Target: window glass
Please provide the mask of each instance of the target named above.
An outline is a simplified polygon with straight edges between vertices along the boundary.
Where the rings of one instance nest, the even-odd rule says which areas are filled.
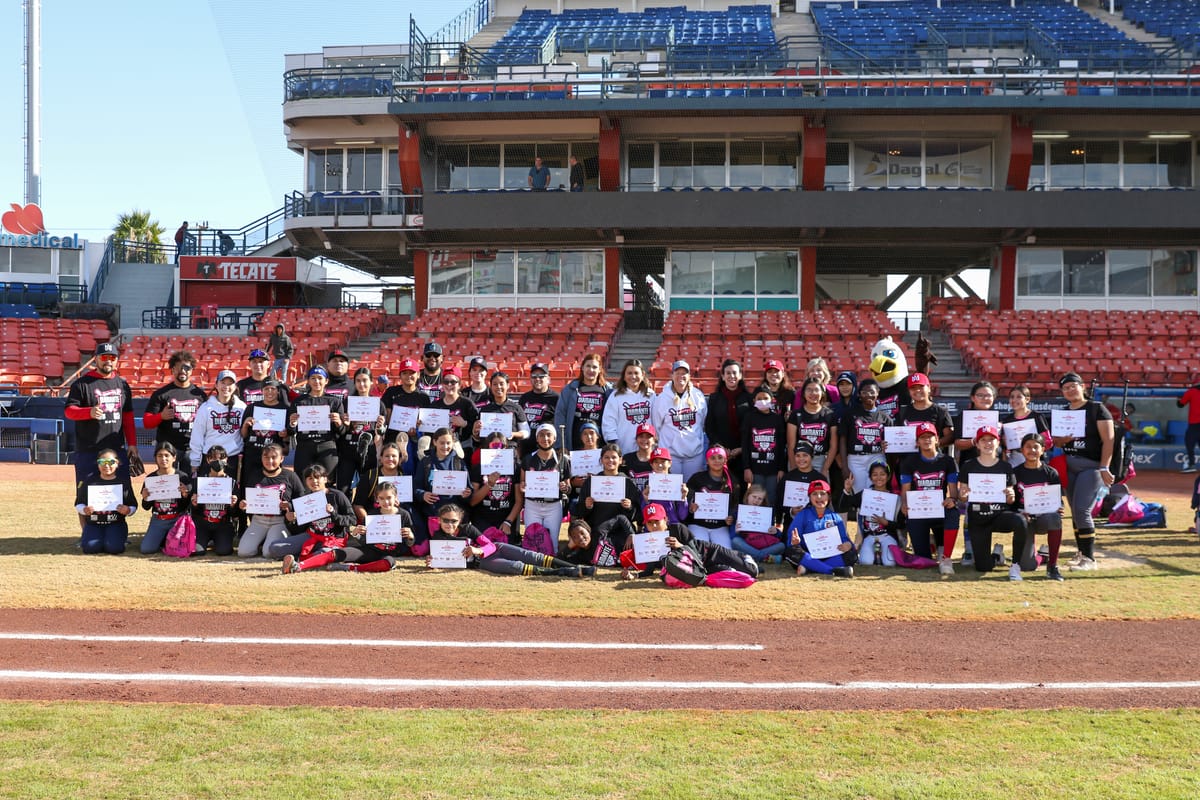
[[[471,262],[471,253],[464,251],[432,251],[429,255],[430,279],[431,293],[437,295],[463,295],[470,294]]]
[[[672,253],[672,294],[679,295],[711,294],[713,285],[713,258],[711,252],[697,252],[677,251]]]
[[[381,191],[385,185],[385,181],[383,157],[383,150],[366,150],[364,161],[364,169],[362,190],[367,191]]]
[[[1109,270],[1109,294],[1124,296],[1150,296],[1150,250],[1108,250]]]
[[[888,150],[887,143],[882,141],[859,141],[854,143],[853,158],[854,187],[870,188],[886,187],[888,178]]]
[[[549,187],[553,189],[569,187],[568,145],[566,143],[556,144],[545,143],[536,145],[536,155],[542,157],[544,165],[550,168],[551,176]]]
[[[1044,142],[1034,142],[1032,150],[1032,160],[1029,179],[1029,188],[1046,186],[1046,147]]]
[[[529,187],[529,170],[533,167],[536,154],[536,148],[533,144],[509,143],[504,146],[504,158],[503,185],[504,189],[520,189]]]
[[[763,172],[763,143],[755,141],[732,141],[729,147],[730,156],[729,185],[733,187],[759,187],[764,185]]]
[[[51,256],[54,251],[48,248],[28,248],[19,247],[11,249],[11,272],[51,275]]]
[[[1196,268],[1197,256],[1196,251],[1172,250],[1160,250],[1151,251],[1154,295],[1162,297],[1177,296],[1197,296],[1197,272]]]
[[[80,267],[81,261],[81,251],[77,250],[59,250],[58,272],[60,276],[81,276],[81,271]]]
[[[1042,249],[1020,249],[1018,255],[1017,294],[1024,296],[1060,296],[1062,292],[1062,251]]]
[[[925,184],[929,187],[941,187],[958,188],[961,168],[960,145],[958,141],[928,140],[925,145],[926,151],[924,166]]]
[[[1193,186],[1191,153],[1192,142],[1159,142],[1159,162],[1165,169],[1165,180],[1160,178],[1160,186],[1178,187],[1187,188]]]
[[[629,191],[653,191],[655,187],[655,145],[648,143],[630,144],[627,150],[628,168],[628,175],[627,182]]]
[[[1084,183],[1084,167],[1086,150],[1083,142],[1060,141],[1050,143],[1050,186],[1061,188],[1082,187]]]
[[[693,158],[694,164],[693,177],[694,185],[698,187],[724,187],[726,183],[726,146],[725,141],[719,142],[695,142],[693,148]]]
[[[558,294],[560,277],[559,252],[555,251],[523,251],[519,253],[517,265],[518,273],[518,285],[520,293]]]
[[[451,190],[464,190],[470,188],[470,172],[469,165],[470,149],[469,145],[450,144],[438,146],[437,154],[437,166],[436,189],[440,191]]]
[[[560,276],[561,292],[571,294],[603,294],[604,271],[602,251],[565,251],[560,254]]]
[[[1120,150],[1119,141],[1092,141],[1085,144],[1085,185],[1089,187],[1102,187],[1107,188],[1120,186],[1119,154]]]
[[[794,189],[799,183],[798,176],[799,144],[798,140],[792,139],[785,141],[771,141],[763,143],[764,157],[764,185],[776,188]]]
[[[343,150],[321,150],[309,151],[309,160],[306,179],[308,191],[340,191],[342,187],[343,171]]]
[[[578,142],[570,144],[570,154],[575,156],[583,166],[586,173],[585,190],[590,191],[599,190],[599,169],[598,146],[597,142]]]
[[[759,294],[794,295],[798,293],[798,257],[795,251],[768,251],[755,253],[756,269],[756,286]]]
[[[903,186],[918,187],[922,185],[922,169],[921,142],[908,140],[894,140],[887,143],[887,185],[891,187]]]
[[[477,251],[473,254],[471,276],[473,293],[477,295],[504,294],[512,294],[514,290],[514,251]]]
[[[1083,295],[1102,296],[1106,294],[1105,277],[1105,253],[1100,250],[1063,250],[1063,293],[1067,295]]]
[[[364,187],[366,154],[364,149],[348,149],[345,156],[345,172],[344,189],[348,191],[362,191]]]
[[[827,142],[826,149],[825,188],[830,189],[841,190],[850,188],[851,184],[850,165],[850,146],[848,142]]]
[[[1152,141],[1125,141],[1124,146],[1124,173],[1123,186],[1128,187],[1155,187],[1166,183],[1160,183],[1159,168],[1157,162],[1157,143]]]
[[[10,271],[11,250],[14,248],[4,247],[0,247],[0,273],[6,272]]]
[[[745,293],[747,288],[752,295],[754,288],[754,256],[753,252],[729,251],[717,251],[712,254],[714,278],[713,283],[713,294],[738,294]]]
[[[659,147],[659,187],[681,188],[694,186],[692,175],[692,147],[690,142],[670,143],[663,142]]]

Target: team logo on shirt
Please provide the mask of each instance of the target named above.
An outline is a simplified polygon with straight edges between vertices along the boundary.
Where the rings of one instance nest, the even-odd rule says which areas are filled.
[[[248,404],[262,402],[263,398],[263,391],[260,387],[256,389],[246,389],[242,391],[242,400]]]
[[[499,476],[498,481],[492,486],[491,490],[484,500],[484,504],[490,508],[495,508],[500,506],[506,502],[507,498],[511,495],[513,478],[510,476]]]
[[[441,399],[443,392],[440,375],[429,377],[428,378],[423,372],[418,381],[418,389],[429,397],[432,402],[436,402]],[[425,381],[433,381],[428,383]]]
[[[798,435],[798,440],[806,441],[813,445],[815,451],[819,447],[823,448],[828,434],[828,426],[822,423],[801,423],[798,427],[797,431]]]
[[[190,425],[194,421],[201,402],[197,399],[189,399],[187,400],[171,400],[170,403],[174,410],[175,418],[178,423]]]
[[[860,445],[871,447],[880,445],[883,440],[883,429],[884,427],[882,423],[856,421],[855,430],[857,440]]]
[[[210,412],[212,428],[214,432],[222,434],[231,434],[237,432],[239,428],[242,415],[241,409],[228,409],[219,411],[214,410]]]
[[[836,528],[837,524],[835,520],[827,517],[824,521],[824,528],[829,529]]]
[[[538,402],[530,402],[522,406],[525,413],[527,420],[531,427],[541,423],[550,416],[550,409],[547,404]]]
[[[114,422],[119,416],[123,404],[124,394],[122,388],[95,388],[93,392],[93,405],[100,408],[104,413],[104,422]]]
[[[752,443],[756,451],[766,453],[774,449],[776,442],[776,430],[773,428],[765,429],[752,429]]]
[[[899,395],[894,395],[887,397],[880,397],[877,402],[877,409],[894,416],[899,407],[900,400]]]
[[[636,402],[623,402],[623,407],[625,415],[625,419],[632,425],[638,425],[649,420],[650,414],[650,404],[648,400],[643,400]]]
[[[940,470],[935,472],[927,473],[913,472],[913,484],[914,488],[919,490],[942,489],[946,473]]]
[[[586,416],[593,417],[601,412],[603,404],[603,395],[596,393],[578,394],[577,405],[577,413]]]
[[[689,407],[671,408],[668,414],[672,423],[677,429],[684,430],[690,430],[695,424],[697,420],[697,413],[695,409]]]

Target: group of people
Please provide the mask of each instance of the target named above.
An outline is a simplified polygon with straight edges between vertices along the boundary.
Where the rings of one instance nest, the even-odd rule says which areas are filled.
[[[428,342],[420,359],[404,359],[394,386],[335,349],[294,388],[277,380],[278,357],[254,348],[245,377],[224,369],[209,392],[191,382],[196,357],[182,349],[169,357],[170,382],[150,395],[142,425],[155,431],[154,471],[136,495],[129,479],[145,471],[136,455],[131,391],[117,373],[118,351],[108,342],[97,349],[95,368],[72,384],[65,413],[76,425],[75,467],[83,552],[124,552],[129,518],[139,505],[151,515],[140,551],[154,554],[182,515],[190,515],[196,526],[196,552],[281,559],[286,573],[320,567],[381,572],[406,555],[444,567],[449,539],[454,561],[505,574],[587,575],[598,567],[624,567],[627,575],[643,574],[647,565],[629,560],[633,537],[663,521],[675,546],[698,542],[753,575],[765,564],[786,563],[799,574],[853,575],[857,564],[927,564],[950,576],[960,524],[965,517],[964,563],[983,573],[1005,563],[1002,545],[991,546],[995,533],[1012,533],[1012,581],[1046,561],[1046,575],[1058,581],[1063,497],[1071,510],[1078,553],[1071,568],[1095,569],[1092,506],[1101,487],[1112,484],[1113,421],[1105,406],[1088,399],[1081,376],[1069,372],[1059,381],[1068,409],[1050,423],[1030,407],[1027,387],[1011,390],[1012,413],[1002,419],[990,410],[998,391],[987,381],[973,387],[970,408],[956,420],[933,400],[929,377],[916,372],[887,387],[845,371],[833,377],[823,359],[811,359],[797,388],[782,362],[772,360],[750,383],[735,359],[720,364],[721,385],[707,396],[693,384],[691,364],[676,360],[669,381],[656,393],[642,361],[629,360],[611,383],[599,354],[583,358],[577,377],[555,392],[546,364],[531,365],[528,388],[518,393],[515,378],[472,356],[465,371],[447,364],[440,344]],[[1065,455],[1065,476],[1046,462],[1052,447]],[[570,519],[565,543],[558,542],[563,520]],[[294,471],[282,467],[287,453],[294,453]],[[1039,556],[1035,535],[1048,539]]]

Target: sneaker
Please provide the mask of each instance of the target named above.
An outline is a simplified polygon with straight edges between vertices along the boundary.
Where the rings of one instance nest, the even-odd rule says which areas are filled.
[[[968,550],[964,552],[960,563],[964,566],[973,566],[974,562],[974,557],[973,552]]]
[[[595,566],[589,565],[581,565],[579,569],[579,578],[592,577],[595,575]]]
[[[1002,544],[996,544],[993,549],[992,557],[995,566],[1000,567],[1004,566],[1007,562],[1004,553],[1004,549]]]
[[[1093,571],[1097,569],[1097,565],[1094,559],[1084,556],[1080,556],[1077,560],[1071,564],[1071,571]]]
[[[1057,565],[1047,567],[1046,575],[1047,579],[1061,582],[1065,580]]]
[[[760,570],[758,565],[754,558],[748,554],[742,554],[742,558],[747,568],[747,572],[753,577],[757,578],[760,573]]]
[[[1021,568],[1019,564],[1013,563],[1009,570],[1009,581],[1019,582],[1024,580],[1023,579]]]
[[[290,574],[297,573],[300,571],[298,562],[294,556],[289,554],[285,556],[282,562],[281,572],[285,575]]]
[[[847,578],[849,579],[854,577],[853,567],[847,566],[845,567],[834,567],[832,573],[834,576]]]
[[[1194,473],[1198,471],[1197,467],[1193,465],[1185,466],[1181,471],[1183,473]]]
[[[951,559],[943,556],[939,561],[938,567],[940,575],[947,576],[955,575],[954,567]]]
[[[1048,544],[1043,544],[1038,548],[1037,553],[1038,556],[1044,558],[1048,558],[1049,554],[1049,548]]]

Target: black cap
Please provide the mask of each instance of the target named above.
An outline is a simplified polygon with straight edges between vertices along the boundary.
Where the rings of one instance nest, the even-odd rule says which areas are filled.
[[[472,356],[469,360],[469,368],[474,367],[481,367],[487,370],[487,361],[481,356]]]
[[[814,448],[812,444],[805,440],[799,440],[795,446],[794,451],[800,453],[805,453],[811,456],[814,455]]]
[[[1074,372],[1068,372],[1061,377],[1058,381],[1060,388],[1069,383],[1076,382],[1082,384],[1083,380],[1079,374]]]
[[[443,351],[441,345],[434,341],[429,341],[425,346],[423,351],[424,355],[436,354],[437,355],[442,355]]]
[[[108,342],[98,344],[95,351],[95,356],[119,356],[119,351],[114,343]]]
[[[547,365],[541,362],[536,362],[530,366],[529,373],[531,376],[535,373],[539,372],[548,376],[549,372]]]
[[[335,358],[341,358],[349,361],[348,357],[343,350],[339,349],[334,349],[329,352],[328,356],[327,361],[331,361]]]

